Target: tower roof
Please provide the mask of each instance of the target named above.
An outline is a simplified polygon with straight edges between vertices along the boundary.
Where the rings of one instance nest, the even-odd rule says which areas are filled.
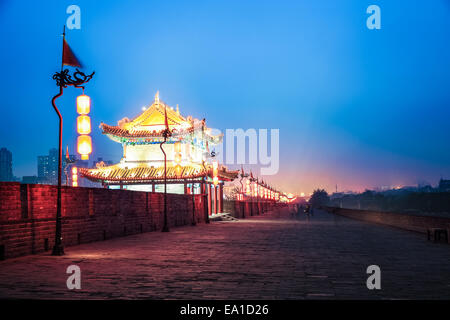
[[[84,168],[79,168],[81,175],[86,178],[92,181],[104,181],[109,184],[125,183],[128,184],[138,183],[142,184],[154,182],[161,182],[164,178],[164,165],[153,166],[143,163],[134,165],[130,164],[129,165],[119,164],[92,169]],[[170,161],[167,165],[167,177],[170,181],[170,183],[179,182],[186,179],[202,179],[206,175],[212,178],[213,172],[213,168],[211,164],[204,164],[191,163],[182,167],[181,175],[177,177],[175,165]],[[239,171],[229,171],[225,166],[218,171],[218,175],[221,180],[230,181],[234,180],[238,175]]]
[[[105,135],[115,141],[120,142],[125,139],[138,138],[153,138],[162,137],[162,133],[166,129],[165,122],[165,116],[167,113],[167,123],[173,136],[181,136],[192,133],[194,130],[202,128],[205,129],[205,137],[213,143],[218,143],[221,139],[222,135],[211,135],[210,130],[206,128],[204,120],[193,119],[190,117],[185,118],[179,113],[178,104],[176,110],[162,102],[159,98],[159,93],[157,93],[154,100],[151,105],[140,114],[132,120],[125,118],[119,121],[117,126],[111,126],[101,122],[100,127]]]
[[[191,126],[190,122],[182,116],[176,111],[172,108],[168,106],[159,99],[159,92],[157,92],[154,100],[150,107],[146,109],[139,115],[136,118],[129,122],[125,122],[120,128],[128,130],[131,132],[135,131],[150,130],[150,131],[157,130],[161,127],[164,129],[165,123],[165,113],[167,113],[167,116],[169,128],[171,127],[183,128],[187,128]]]

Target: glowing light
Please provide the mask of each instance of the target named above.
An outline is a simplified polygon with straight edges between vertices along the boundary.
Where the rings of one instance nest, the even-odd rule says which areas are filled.
[[[147,109],[144,105],[142,108],[142,111],[145,111]]]
[[[301,197],[305,197],[305,193],[303,192],[299,195],[301,195]]]
[[[77,150],[80,155],[82,160],[87,160],[89,159],[89,155],[92,151],[92,140],[90,136],[86,135],[82,135],[78,137],[77,142]]]
[[[218,163],[217,161],[213,161],[212,166],[213,164],[213,177],[217,177],[218,175]]]
[[[217,176],[214,176],[213,178],[213,182],[215,186],[217,186],[219,181]]]
[[[174,148],[175,152],[180,153],[181,151],[181,144],[180,142],[176,142],[174,145]]]
[[[182,169],[181,165],[177,164],[175,168],[176,174],[179,178],[180,175],[181,177]]]
[[[80,114],[88,114],[90,111],[90,97],[86,95],[83,94],[83,95],[78,96],[76,101],[77,107],[77,112]]]
[[[86,115],[81,115],[77,117],[77,130],[79,134],[89,134],[91,131],[91,124],[90,117]]]
[[[78,181],[77,183],[78,178],[77,171],[78,173],[77,167],[72,167],[72,185],[73,187],[77,187],[78,185]]]

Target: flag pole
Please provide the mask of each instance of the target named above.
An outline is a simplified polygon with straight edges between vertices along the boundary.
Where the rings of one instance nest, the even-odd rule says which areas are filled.
[[[64,49],[65,45],[64,47],[65,35],[65,23],[63,29],[63,35],[62,33],[63,39],[62,51],[61,66],[61,72],[63,71],[64,61]]]
[[[91,79],[95,72],[89,75],[86,75],[77,69],[73,77],[68,73],[68,69],[63,70],[64,66],[65,50],[67,49],[71,55],[71,59],[76,61],[66,61],[66,65],[72,65],[71,62],[75,62],[76,66],[82,67],[67,45],[65,39],[65,24],[63,30],[63,42],[61,67],[61,71],[54,74],[53,77],[59,87],[59,93],[52,98],[52,105],[59,118],[59,143],[58,166],[58,179],[57,194],[56,217],[55,240],[52,255],[56,255],[59,256],[64,255],[64,248],[62,240],[62,228],[61,205],[61,196],[62,156],[62,137],[63,119],[61,114],[55,103],[57,99],[63,95],[63,90],[68,86],[72,86],[80,88],[82,84],[87,83]]]
[[[56,218],[55,239],[54,246],[51,254],[59,256],[64,255],[64,248],[62,242],[61,200],[61,190],[62,160],[62,137],[63,119],[61,114],[55,103],[56,99],[63,95],[64,82],[59,82],[60,92],[54,96],[52,100],[52,104],[59,118],[59,134],[58,171],[57,199]],[[63,33],[63,46],[62,51],[61,70],[61,74],[63,73],[64,57],[64,46],[65,28],[64,24]]]

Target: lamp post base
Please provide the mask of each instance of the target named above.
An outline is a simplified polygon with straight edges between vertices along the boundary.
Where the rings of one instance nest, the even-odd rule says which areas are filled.
[[[53,247],[52,254],[52,255],[56,256],[60,256],[64,255],[64,247],[61,245],[56,245]]]
[[[164,225],[161,231],[162,232],[169,232],[169,227],[166,225]]]

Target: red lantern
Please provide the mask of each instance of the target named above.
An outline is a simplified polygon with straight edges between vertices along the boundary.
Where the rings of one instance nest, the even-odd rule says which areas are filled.
[[[93,153],[92,152],[92,140],[90,136],[86,135],[80,135],[77,140],[77,150],[80,155],[82,160],[88,160],[89,158],[89,154]]]
[[[90,97],[86,95],[83,94],[83,95],[78,96],[76,101],[77,107],[77,112],[82,115],[84,114],[88,114],[90,111]]]

